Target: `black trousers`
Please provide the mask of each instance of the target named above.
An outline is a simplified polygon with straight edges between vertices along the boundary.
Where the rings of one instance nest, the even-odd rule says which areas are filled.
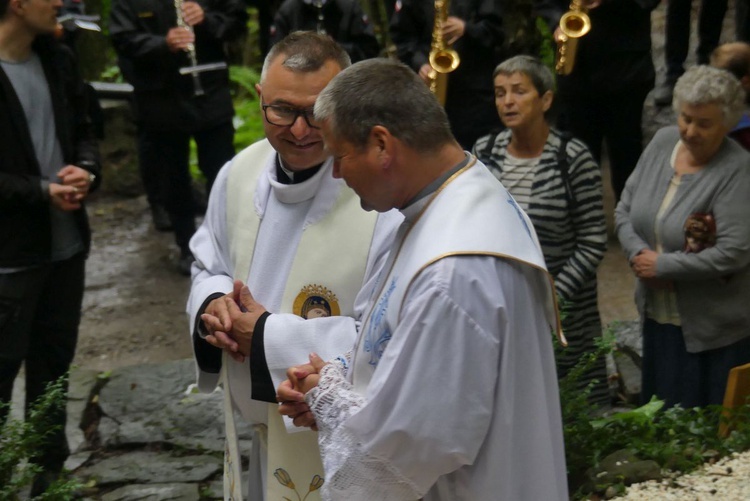
[[[189,241],[195,231],[195,210],[192,193],[192,183],[189,171],[189,152],[191,137],[196,141],[199,167],[206,179],[206,189],[208,193],[221,167],[235,155],[233,142],[234,132],[233,124],[229,121],[216,127],[192,133],[174,131],[154,130],[144,126],[139,128],[139,162],[150,203],[154,200],[162,202],[170,217],[174,229],[176,242],[181,249],[187,249]]]
[[[688,53],[689,46],[691,11],[692,0],[669,0],[667,4],[666,21],[665,58],[667,69],[667,82],[674,83],[684,71],[683,65]],[[697,64],[707,64],[711,53],[718,45],[722,29],[723,19],[727,9],[727,0],[702,0],[700,10],[698,24],[699,43],[697,49]]]
[[[74,356],[78,336],[85,277],[85,256],[81,253],[69,259],[14,273],[0,274],[0,402],[10,403],[14,381],[23,362],[25,366],[26,402],[27,414],[31,404],[44,393],[48,383],[54,382],[67,373]],[[66,416],[65,401],[48,416],[48,423],[58,428],[50,435],[35,462],[47,468],[61,468],[69,453],[65,432]],[[1,412],[0,423],[4,423],[8,412]],[[67,380],[64,386],[67,394]]]
[[[631,85],[626,92],[568,96],[560,99],[560,112],[558,125],[561,129],[570,131],[573,136],[583,141],[589,148],[596,161],[601,164],[603,143],[606,142],[610,165],[612,186],[616,199],[619,200],[626,181],[634,169],[641,154],[643,138],[641,124],[645,99],[652,87],[652,82]]]

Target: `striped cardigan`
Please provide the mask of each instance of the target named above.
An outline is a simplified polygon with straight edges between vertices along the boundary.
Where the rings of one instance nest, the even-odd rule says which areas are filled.
[[[596,270],[605,253],[607,237],[602,195],[602,186],[600,169],[585,144],[573,138],[567,142],[568,178],[574,202],[566,190],[563,176],[558,166],[558,151],[562,142],[561,134],[552,128],[538,163],[535,169],[529,206],[526,211],[538,235],[548,269],[555,279],[555,285],[563,310],[563,328],[570,346],[557,356],[559,377],[563,377],[583,354],[593,349],[595,339],[601,336],[601,323],[597,302]],[[512,131],[506,130],[496,136],[491,134],[480,138],[474,146],[474,152],[502,183],[504,160]],[[600,383],[593,388],[591,398],[593,402],[606,403],[609,399],[605,364],[603,358],[583,379],[581,385],[585,386],[594,378]],[[488,142],[495,136],[494,145],[488,149]]]

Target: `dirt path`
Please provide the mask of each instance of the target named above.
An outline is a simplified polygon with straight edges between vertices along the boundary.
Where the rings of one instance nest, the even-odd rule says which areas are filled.
[[[129,198],[106,197],[93,198],[88,208],[93,235],[92,251],[87,264],[87,281],[78,349],[74,363],[82,367],[104,370],[131,364],[179,359],[192,356],[187,330],[187,322],[184,308],[191,280],[178,274],[173,263],[175,251],[172,233],[158,233],[152,227],[145,197]]]

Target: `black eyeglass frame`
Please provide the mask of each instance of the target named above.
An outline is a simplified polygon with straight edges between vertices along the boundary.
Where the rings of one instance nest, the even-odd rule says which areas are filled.
[[[311,122],[311,116],[313,112],[313,108],[299,108],[291,106],[267,104],[261,104],[266,121],[272,125],[280,127],[291,127],[301,115],[303,117],[308,127],[315,129],[320,129],[320,126],[314,125]],[[268,118],[267,108],[275,109],[273,108],[282,108],[287,110],[291,110],[294,114],[294,116],[290,123],[286,124],[277,123]]]

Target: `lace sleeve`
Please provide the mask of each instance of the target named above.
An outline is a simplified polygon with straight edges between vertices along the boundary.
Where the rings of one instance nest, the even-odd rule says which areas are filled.
[[[343,361],[339,359],[323,368],[318,386],[307,393],[306,400],[315,416],[319,432],[319,444],[326,476],[326,481],[322,489],[322,498],[328,500],[366,499],[370,501],[413,501],[421,497],[415,485],[407,478],[402,475],[385,460],[371,455],[364,451],[357,437],[348,429],[342,425],[348,417],[356,413],[366,403],[364,397],[356,393],[345,379]]]

